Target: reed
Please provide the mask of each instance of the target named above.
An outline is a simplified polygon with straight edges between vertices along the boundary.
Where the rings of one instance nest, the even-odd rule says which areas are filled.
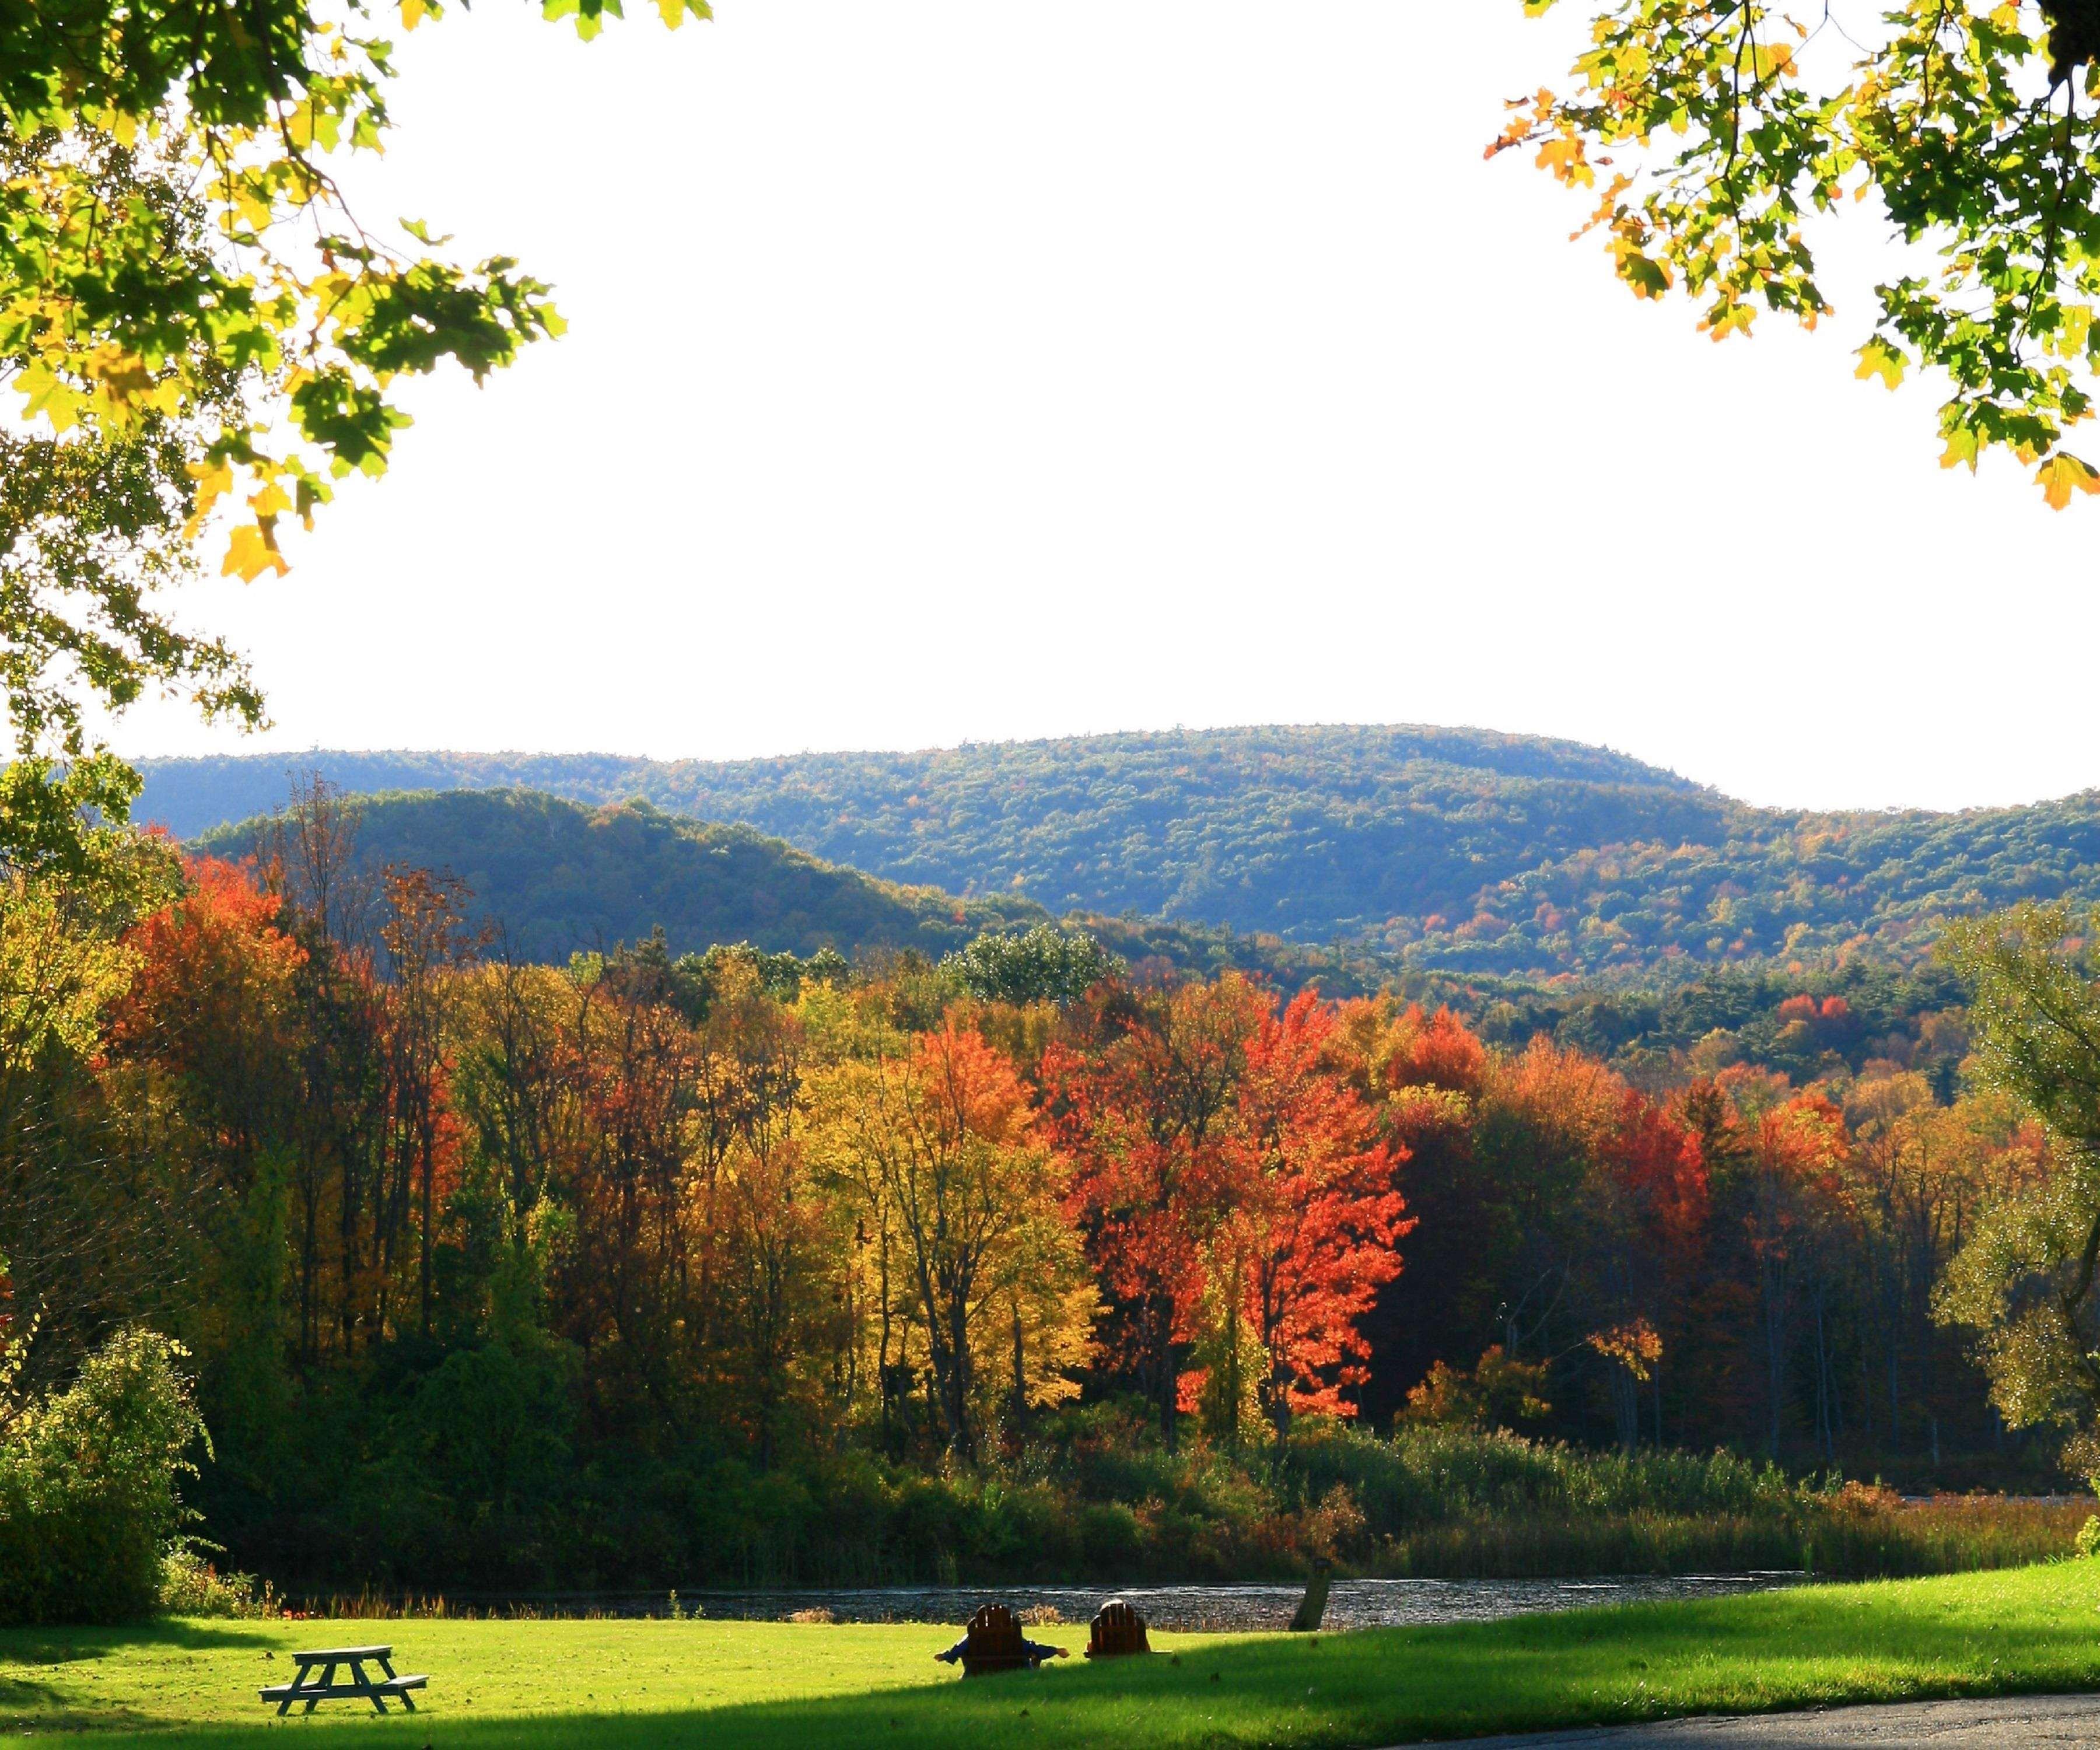
[[[2014,1567],[2071,1553],[2090,1498],[2040,1501],[1970,1494],[1910,1501],[1878,1485],[1789,1474],[1778,1466],[1727,1452],[1599,1452],[1503,1433],[1409,1425],[1385,1437],[1331,1424],[1300,1428],[1283,1452],[1197,1445],[1172,1454],[1132,1444],[1116,1429],[1011,1467],[933,1477],[883,1469],[858,1455],[782,1488],[778,1479],[727,1477],[702,1505],[709,1561],[661,1572],[655,1593],[598,1593],[582,1568],[559,1576],[567,1597],[524,1581],[514,1605],[493,1588],[304,1589],[295,1610],[348,1619],[679,1615],[672,1587],[776,1589],[894,1585],[1132,1584],[1295,1579],[1323,1558],[1344,1574],[1470,1579],[1783,1570],[1846,1578],[1903,1577]],[[209,1607],[196,1586],[170,1589],[170,1603],[195,1612]]]

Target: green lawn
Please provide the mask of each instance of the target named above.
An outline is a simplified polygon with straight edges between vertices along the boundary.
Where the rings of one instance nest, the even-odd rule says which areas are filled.
[[[922,1750],[1050,1750],[1050,1747],[1343,1746],[1699,1712],[2008,1691],[2100,1688],[2100,1562],[2067,1562],[2025,1570],[1583,1611],[1491,1624],[1308,1637],[1154,1637],[1160,1656],[1093,1667],[1075,1658],[1039,1672],[963,1683],[930,1660],[954,1631],[925,1626],[854,1627],[701,1622],[169,1623],[127,1630],[9,1631],[0,1634],[0,1731],[65,1735],[82,1748],[146,1734],[189,1748],[254,1745],[259,1733],[323,1731],[332,1750],[496,1746],[707,1746],[708,1750],[816,1750],[871,1744]],[[399,1669],[430,1672],[433,1684],[417,1715],[382,1720],[333,1703],[309,1720],[275,1721],[254,1690],[289,1675],[287,1649],[390,1640]],[[1035,1632],[1076,1650],[1084,1629]]]

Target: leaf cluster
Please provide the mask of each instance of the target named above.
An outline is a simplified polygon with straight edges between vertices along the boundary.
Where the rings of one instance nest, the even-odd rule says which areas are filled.
[[[1939,417],[1946,466],[1976,466],[1984,452],[2001,447],[2026,462],[2053,508],[2100,489],[2100,474],[2067,445],[2093,411],[2093,381],[2100,364],[2100,214],[2093,201],[2100,148],[2100,95],[2097,37],[2074,0],[1899,0],[1878,7],[1760,0],[1621,0],[1596,11],[1567,89],[1520,100],[1489,153],[1522,147],[1564,185],[1595,191],[1600,170],[1611,170],[1586,228],[1603,235],[1620,278],[1643,298],[1680,289],[1701,304],[1701,327],[1718,340],[1744,333],[1767,310],[1814,326],[1832,310],[1820,286],[1808,221],[1869,198],[1915,256],[1937,256],[1937,266],[1882,283],[1873,333],[1859,350],[1859,376],[1896,386],[1912,368],[1938,372],[1950,386]],[[1544,15],[1557,0],[1523,0],[1528,14]]]

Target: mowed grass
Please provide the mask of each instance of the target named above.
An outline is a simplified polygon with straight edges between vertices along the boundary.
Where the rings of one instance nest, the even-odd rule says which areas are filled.
[[[90,1746],[150,1736],[182,1748],[253,1746],[262,1733],[324,1733],[325,1750],[585,1746],[761,1750],[880,1746],[925,1750],[1063,1750],[1063,1747],[1355,1746],[1661,1716],[1952,1695],[2100,1688],[2100,1562],[2065,1562],[2036,1568],[1674,1603],[1619,1607],[1477,1624],[1302,1637],[1155,1636],[1158,1656],[1090,1666],[1075,1657],[1037,1673],[963,1682],[930,1660],[954,1631],[929,1626],[834,1626],[701,1622],[167,1623],[130,1630],[11,1631],[0,1635],[0,1729]],[[289,1677],[291,1648],[392,1641],[398,1668],[433,1676],[420,1713],[381,1720],[346,1702],[280,1722],[255,1698],[257,1686]],[[1047,1629],[1035,1635],[1079,1650],[1084,1629]]]

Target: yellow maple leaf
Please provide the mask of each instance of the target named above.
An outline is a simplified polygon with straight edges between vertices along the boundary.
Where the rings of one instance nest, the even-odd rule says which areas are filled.
[[[1726,304],[1702,319],[1701,326],[1717,344],[1738,332],[1745,335],[1750,333],[1756,317],[1756,310],[1749,304],[1738,302]]]
[[[2067,508],[2074,491],[2089,495],[2100,494],[2100,474],[2077,457],[2061,451],[2042,463],[2036,478],[2044,489],[2046,501],[2053,509],[2062,510]]]
[[[227,553],[222,568],[222,575],[236,575],[245,582],[252,582],[266,571],[273,570],[280,576],[289,572],[289,566],[276,547],[272,533],[264,526],[251,524],[236,528],[230,539]]]
[[[227,463],[222,461],[214,464],[189,464],[188,471],[197,483],[193,513],[185,527],[185,539],[195,540],[217,500],[232,489],[232,469]]]
[[[1585,144],[1580,138],[1563,136],[1542,142],[1536,161],[1537,167],[1547,170],[1564,183],[1594,186],[1595,174],[1585,159]]]
[[[88,398],[53,372],[42,359],[33,362],[17,377],[14,386],[24,397],[24,414],[30,418],[41,412],[48,418],[55,432],[62,434],[79,421],[79,410]]]
[[[1889,390],[1893,391],[1901,385],[1908,364],[1903,354],[1878,337],[1870,340],[1857,351],[1860,361],[1855,376],[1860,381],[1870,381],[1878,376]]]
[[[114,348],[108,348],[90,361],[90,368],[114,403],[125,406],[148,394],[155,385],[152,371],[144,360]]]
[[[1765,45],[1753,45],[1750,58],[1754,77],[1761,84],[1794,72],[1793,51],[1790,46],[1781,44]]]

